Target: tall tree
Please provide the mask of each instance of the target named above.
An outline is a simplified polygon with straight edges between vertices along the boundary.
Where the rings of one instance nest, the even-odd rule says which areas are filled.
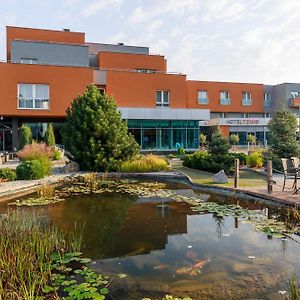
[[[83,170],[102,171],[113,171],[119,168],[122,161],[127,160],[139,153],[139,146],[132,135],[128,131],[127,123],[121,117],[121,113],[117,111],[117,107],[113,98],[99,93],[98,88],[94,85],[89,85],[83,95],[78,96],[73,102],[70,108],[67,109],[67,117],[62,131],[63,139],[66,149],[70,151]]]
[[[23,124],[20,129],[19,136],[19,140],[18,149],[21,151],[26,144],[31,144],[32,142],[32,133],[30,127],[26,126],[28,125]]]
[[[47,128],[47,131],[45,133],[45,138],[44,136],[45,143],[49,146],[50,146],[54,147],[55,145],[55,138],[53,130],[53,128],[52,124],[49,124]]]
[[[296,139],[297,133],[297,121],[296,116],[292,113],[285,110],[277,111],[273,119],[269,122],[268,126],[269,130],[269,144],[271,152],[276,156],[280,158],[288,158],[294,156],[298,156],[300,151],[299,150],[299,143]]]

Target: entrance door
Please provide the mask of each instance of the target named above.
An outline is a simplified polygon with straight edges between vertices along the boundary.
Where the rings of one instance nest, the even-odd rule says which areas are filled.
[[[10,130],[0,129],[0,151],[11,151],[12,149],[12,134]]]

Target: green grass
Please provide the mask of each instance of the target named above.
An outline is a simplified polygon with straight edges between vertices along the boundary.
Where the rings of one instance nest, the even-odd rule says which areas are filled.
[[[174,162],[173,164],[172,162],[173,169],[176,170],[180,171],[189,176],[193,182],[200,184],[217,185],[217,186],[232,187],[234,186],[234,182],[233,178],[229,178],[229,183],[227,184],[221,184],[213,183],[212,178],[213,174],[212,174],[198,170],[189,168],[182,166],[182,162]],[[267,182],[267,180],[265,176],[256,173],[248,170],[240,170],[240,174],[239,187],[247,187],[266,186]]]

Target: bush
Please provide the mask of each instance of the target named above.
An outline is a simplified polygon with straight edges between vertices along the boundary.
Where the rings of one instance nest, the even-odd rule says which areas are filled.
[[[231,153],[231,155],[234,159],[237,158],[239,159],[239,162],[241,166],[243,166],[247,164],[247,155],[243,153]]]
[[[52,124],[48,125],[47,131],[46,131],[44,139],[45,143],[49,146],[54,147],[55,145],[55,138],[52,125],[50,125]]]
[[[185,154],[185,149],[182,147],[181,147],[177,149],[177,154],[180,156],[184,156]]]
[[[19,142],[18,149],[21,150],[25,145],[33,143],[32,142],[32,134],[31,130],[27,125],[23,124],[20,129],[19,138]]]
[[[120,169],[121,172],[133,173],[135,172],[139,173],[164,171],[168,170],[168,166],[166,160],[159,156],[150,154],[148,155],[142,156],[138,159],[137,159],[130,161],[123,162]]]
[[[251,154],[247,157],[247,165],[248,165],[252,168],[259,168],[263,166],[263,157],[261,152],[255,152]]]
[[[16,171],[17,179],[20,180],[29,180],[40,179],[44,177],[45,175],[45,169],[42,162],[39,160],[25,160],[27,161],[23,161],[17,168]]]
[[[24,148],[17,153],[19,159],[22,160],[35,160],[41,158],[47,157],[48,159],[52,159],[53,155],[54,155],[54,151],[53,147],[50,147],[48,146],[44,143],[32,143],[34,144],[29,144],[24,146]]]
[[[54,154],[53,155],[53,160],[61,160],[62,158],[62,152],[59,150],[55,150]]]
[[[7,168],[1,168],[0,171],[0,179],[3,179],[8,181],[12,181],[16,180],[16,172],[14,170]]]

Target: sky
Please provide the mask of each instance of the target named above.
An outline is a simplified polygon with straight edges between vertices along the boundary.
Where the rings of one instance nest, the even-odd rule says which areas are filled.
[[[86,33],[86,41],[95,42],[113,43],[122,42],[128,45],[149,46],[151,53],[165,55],[168,61],[168,71],[187,74],[188,79],[198,80],[248,82],[271,84],[276,84],[286,82],[300,82],[300,0],[27,0],[0,0],[0,60],[5,60],[5,26],[9,25],[59,30],[65,28]]]

